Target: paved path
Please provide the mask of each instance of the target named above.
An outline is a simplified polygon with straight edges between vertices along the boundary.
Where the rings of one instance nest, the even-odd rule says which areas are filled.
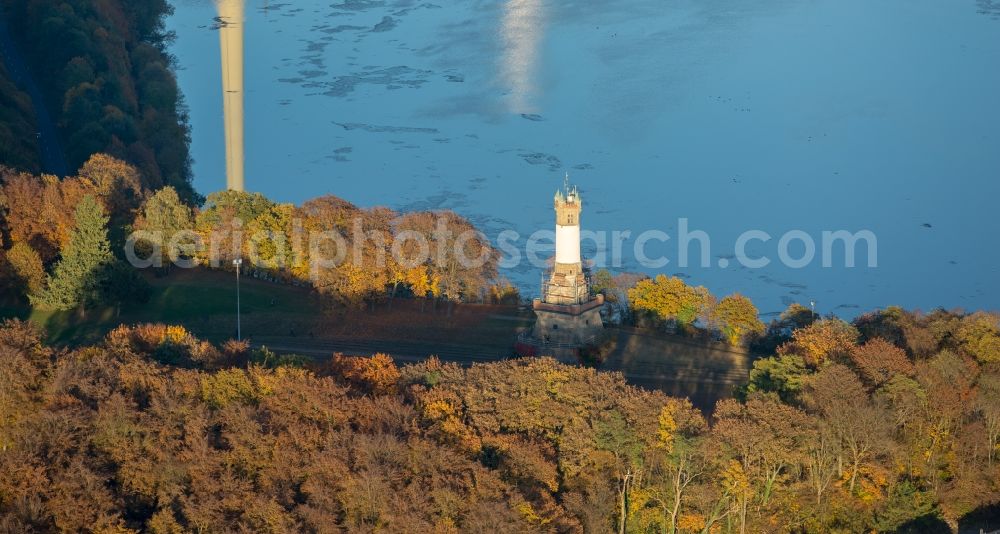
[[[68,167],[55,124],[45,104],[45,97],[33,78],[25,60],[9,30],[7,17],[4,9],[0,6],[0,55],[14,83],[30,97],[34,111],[39,137],[38,141],[43,172],[63,177],[69,174]]]
[[[252,343],[255,347],[266,346],[270,349],[280,353],[294,353],[319,358],[327,358],[338,352],[349,355],[368,356],[377,353],[388,354],[401,363],[409,363],[423,360],[433,355],[443,360],[465,365],[502,360],[511,356],[514,351],[500,349],[494,346],[416,341],[349,339],[343,338],[274,337],[264,336],[252,338]]]

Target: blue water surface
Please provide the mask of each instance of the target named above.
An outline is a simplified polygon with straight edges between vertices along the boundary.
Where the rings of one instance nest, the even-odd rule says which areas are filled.
[[[791,302],[816,302],[817,311],[845,316],[892,304],[928,310],[938,306],[996,309],[1000,290],[997,203],[1000,189],[1000,4],[987,0],[836,0],[368,1],[364,0],[272,2],[249,0],[246,25],[247,187],[280,201],[299,202],[328,192],[364,206],[385,205],[398,209],[452,209],[470,218],[492,237],[509,228],[526,235],[553,226],[552,194],[568,173],[583,192],[585,229],[632,231],[620,269],[682,274],[720,295],[738,291],[752,297],[765,314],[778,312]],[[218,35],[212,1],[178,0],[167,27],[178,35],[171,48],[192,119],[195,186],[204,194],[225,187]],[[858,267],[846,269],[841,251],[825,269],[819,257],[801,270],[780,265],[777,254],[779,236],[800,229],[820,243],[823,230],[872,231],[878,238],[878,268],[870,268],[859,248]],[[711,266],[680,268],[676,240],[680,217],[712,238]],[[766,269],[747,269],[731,258],[736,237],[755,228],[775,237],[747,250],[774,259]],[[664,253],[671,263],[660,269],[642,268],[631,253],[635,235],[656,228],[673,237],[664,245],[651,244],[648,255]],[[503,272],[530,294],[538,292],[539,269],[526,263]],[[591,256],[599,247],[584,244]]]

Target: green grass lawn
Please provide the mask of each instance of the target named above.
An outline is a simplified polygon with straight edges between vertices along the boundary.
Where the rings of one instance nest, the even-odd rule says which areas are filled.
[[[236,283],[234,273],[195,269],[191,270],[175,270],[164,277],[147,276],[153,291],[149,301],[143,304],[127,304],[118,309],[111,307],[91,309],[82,314],[78,311],[54,312],[8,307],[0,309],[0,313],[29,319],[45,328],[51,342],[75,345],[96,341],[118,325],[157,322],[182,325],[201,338],[218,342],[236,336]],[[315,329],[324,314],[324,302],[307,289],[261,281],[243,276],[240,283],[241,317],[244,335],[287,335],[291,332],[306,332]]]

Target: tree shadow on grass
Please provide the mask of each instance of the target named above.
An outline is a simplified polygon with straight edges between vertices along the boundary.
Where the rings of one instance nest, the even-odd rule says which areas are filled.
[[[935,514],[928,514],[923,516],[913,519],[903,524],[896,530],[896,534],[949,534],[952,532],[948,524]]]
[[[1000,529],[1000,503],[983,506],[974,510],[960,519],[959,524],[959,534],[978,534],[981,532],[994,532]]]

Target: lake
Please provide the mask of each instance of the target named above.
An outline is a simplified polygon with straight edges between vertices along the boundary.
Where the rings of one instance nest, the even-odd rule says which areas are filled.
[[[793,302],[815,302],[817,311],[849,317],[877,307],[996,309],[1000,290],[997,203],[1000,193],[1000,4],[991,0],[769,0],[437,1],[247,2],[246,41],[246,188],[289,203],[331,193],[363,206],[384,205],[397,209],[454,209],[493,237],[509,229],[524,235],[553,226],[552,195],[568,173],[584,198],[583,228],[595,231],[629,231],[619,270],[677,273],[721,296],[736,290],[751,297],[767,317]],[[211,1],[178,0],[167,27],[178,36],[171,47],[190,114],[195,185],[202,194],[225,188],[225,167],[218,35]],[[821,265],[823,231],[870,231],[877,239],[877,267],[871,268],[860,244],[856,268],[846,268],[842,247],[832,249],[831,268]],[[679,266],[680,219],[711,238],[710,265]],[[771,241],[751,240],[747,255],[772,259],[765,268],[747,268],[733,256],[738,237],[750,229],[768,233]],[[787,249],[794,259],[808,252],[803,236],[816,242],[816,259],[800,269],[779,262],[779,237],[798,230]],[[528,295],[538,294],[540,269],[525,262],[502,271]],[[633,254],[635,240],[646,230],[659,230],[671,239],[649,241],[648,256],[670,259],[665,267],[644,266]],[[586,241],[585,256],[606,248]]]

